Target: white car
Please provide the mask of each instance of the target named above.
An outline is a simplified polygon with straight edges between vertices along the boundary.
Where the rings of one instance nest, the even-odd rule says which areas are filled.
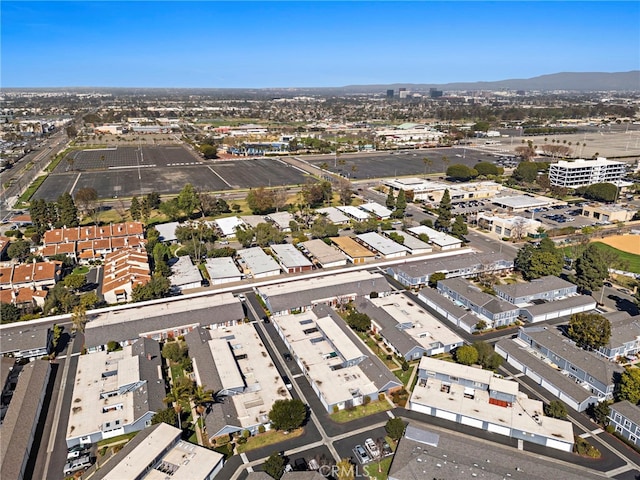
[[[378,458],[380,455],[380,451],[378,447],[372,438],[367,438],[364,443],[365,447],[373,459]]]

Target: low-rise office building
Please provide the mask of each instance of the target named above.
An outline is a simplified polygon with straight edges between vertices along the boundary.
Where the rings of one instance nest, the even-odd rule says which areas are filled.
[[[610,223],[619,222],[626,222],[631,220],[637,212],[637,209],[633,209],[627,208],[617,205],[595,204],[597,205],[587,205],[582,208],[582,215],[586,217],[591,218],[600,222],[606,222]]]
[[[143,337],[120,350],[111,352],[102,351],[79,357],[73,390],[73,397],[66,436],[67,447],[83,444],[96,443],[101,440],[141,430],[151,425],[151,419],[154,414],[167,407],[162,403],[165,396],[165,384],[162,374],[159,342]]]
[[[602,156],[592,160],[579,159],[574,161],[569,161],[561,160],[556,163],[549,164],[549,178],[551,185],[569,188],[575,188],[600,183],[614,183],[622,178],[626,172],[626,166],[624,162],[614,161],[608,160]]]
[[[533,209],[547,207],[556,203],[556,201],[545,197],[539,196],[536,197],[532,195],[512,195],[514,196],[496,197],[492,199],[492,203],[510,212],[522,212],[529,209]]]
[[[308,380],[327,412],[331,412],[354,406],[361,405],[366,397],[377,401],[379,393],[386,393],[401,388],[402,384],[375,355],[368,351],[346,324],[330,307],[320,305],[312,310],[299,314],[278,316],[273,318],[273,324],[294,359]]]
[[[299,273],[313,270],[313,264],[297,249],[291,244],[279,244],[270,246],[272,252],[285,273]]]
[[[530,236],[534,236],[538,234],[538,229],[542,227],[542,223],[536,220],[517,216],[502,214],[492,214],[484,212],[478,212],[476,219],[479,226],[488,230],[504,238],[513,238],[518,240]]]
[[[224,455],[209,449],[181,440],[182,430],[164,423],[160,423],[146,429],[139,433],[116,454],[95,471],[91,477],[94,480],[119,480],[123,479],[154,480],[162,478],[170,478],[174,480],[213,480],[224,466]]]
[[[542,402],[528,398],[525,394],[520,392],[517,382],[498,377],[491,371],[430,358],[422,357],[418,372],[418,380],[410,399],[409,406],[411,410],[430,415],[491,432],[568,452],[572,451],[574,441],[573,428],[571,422],[544,416]]]

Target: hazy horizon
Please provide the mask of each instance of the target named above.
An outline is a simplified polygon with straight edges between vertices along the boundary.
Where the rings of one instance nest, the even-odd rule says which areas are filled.
[[[401,84],[436,84],[523,79],[563,72],[626,72],[640,69],[640,6],[639,2],[339,2],[163,2],[97,2],[85,1],[57,2],[3,1],[0,6],[2,15],[2,88],[336,88],[352,85]]]

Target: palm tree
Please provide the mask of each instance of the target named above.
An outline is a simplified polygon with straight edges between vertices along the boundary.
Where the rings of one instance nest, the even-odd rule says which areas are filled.
[[[178,417],[179,427],[181,430],[181,413],[183,410],[183,404],[189,402],[193,386],[190,380],[184,377],[179,378],[174,380],[171,389],[163,401],[166,405],[172,404],[175,411]]]
[[[427,176],[427,165],[429,168],[429,172],[430,172],[433,161],[427,157],[425,157],[424,156],[423,161],[425,168],[425,180]]]
[[[447,156],[443,156],[442,159],[442,161],[444,165],[444,172],[446,176],[446,172],[450,163],[450,161],[448,157]]]
[[[86,322],[87,322],[86,307],[82,305],[78,305],[73,308],[73,311],[71,317],[72,322],[74,331],[84,333]]]
[[[206,390],[206,387],[204,386],[197,385],[193,391],[192,391],[190,399],[194,404],[198,413],[202,415],[207,404],[214,403],[216,402],[216,396],[213,390]]]

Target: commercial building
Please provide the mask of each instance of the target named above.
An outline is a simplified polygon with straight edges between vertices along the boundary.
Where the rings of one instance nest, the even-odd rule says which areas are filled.
[[[227,283],[240,281],[243,277],[243,275],[234,262],[231,257],[220,257],[216,258],[207,258],[205,265],[209,277],[210,285],[218,285]]]
[[[90,477],[94,480],[119,480],[124,479],[153,480],[163,478],[170,478],[174,480],[212,480],[220,471],[224,464],[224,455],[209,449],[181,440],[182,430],[164,423],[160,423],[146,429],[138,434],[124,446],[122,450],[106,462]]]
[[[622,162],[608,160],[602,157],[592,160],[579,159],[574,161],[569,161],[561,160],[556,163],[550,164],[549,169],[549,178],[551,185],[569,188],[576,188],[590,185],[598,183],[615,183],[625,175],[626,171],[626,165]]]
[[[347,259],[338,249],[326,244],[322,239],[313,239],[302,243],[301,247],[303,252],[311,259],[313,263],[323,268],[329,268],[343,266],[347,264]]]
[[[211,405],[211,410],[204,413],[206,437],[211,440],[221,436],[247,430],[254,434],[263,426],[268,430],[270,423],[268,415],[275,401],[292,398],[253,325],[244,323],[235,326],[206,329],[199,327],[185,337],[192,359],[195,379],[198,385],[215,392],[217,401]]]
[[[262,278],[279,275],[281,270],[277,262],[272,257],[268,255],[259,247],[253,247],[247,249],[239,250],[237,253],[239,265],[245,275],[255,278]]]
[[[513,259],[509,259],[498,253],[478,254],[470,251],[458,252],[451,251],[432,258],[428,257],[420,260],[411,261],[406,263],[389,267],[387,273],[406,287],[419,288],[427,285],[429,278],[433,273],[440,272],[444,273],[446,278],[463,277],[472,277],[484,273],[505,274],[511,271],[514,265]]]
[[[401,190],[413,196],[413,200],[430,203],[439,204],[446,190],[448,190],[452,201],[473,200],[490,198],[498,194],[504,188],[500,184],[490,181],[451,184],[413,177],[409,178],[390,179],[384,180],[384,185],[394,190],[395,196]]]
[[[582,215],[586,217],[591,218],[600,222],[607,222],[611,223],[616,222],[626,222],[631,220],[638,211],[635,209],[631,209],[616,205],[594,204],[596,205],[587,205],[582,208]]]
[[[39,423],[43,405],[46,399],[51,369],[48,361],[36,360],[23,366],[17,379],[17,384],[0,428],[0,470],[3,478],[21,480],[25,478],[30,478],[26,473],[28,463],[33,460],[38,450],[32,451],[36,437],[36,430]]]
[[[285,273],[299,273],[313,270],[313,264],[297,249],[291,244],[279,244],[270,246],[272,252]]]
[[[394,354],[401,356],[408,361],[418,359],[425,355],[430,356],[450,352],[464,343],[461,337],[445,326],[428,312],[424,310],[403,293],[394,293],[385,297],[365,299],[357,303],[356,308],[361,313],[367,314],[371,320],[371,330],[380,336],[384,344],[391,348]]]
[[[323,304],[332,306],[343,305],[362,297],[368,297],[372,292],[376,292],[379,296],[384,296],[393,290],[383,275],[366,271],[352,272],[314,278],[305,278],[295,281],[258,287],[257,292],[273,316],[311,310],[317,305]]]
[[[355,335],[346,324],[331,308],[324,305],[318,305],[314,310],[298,314],[273,317],[273,325],[325,408],[329,412],[363,404],[365,397],[377,401],[379,393],[385,393],[401,388],[402,384],[375,355],[368,351],[366,347]]]
[[[119,350],[111,352],[101,351],[79,357],[66,436],[67,447],[83,444],[96,443],[101,440],[141,430],[151,425],[151,417],[157,412],[164,409],[165,386],[161,366],[160,348],[158,342],[147,338],[141,338]]]
[[[610,406],[609,420],[615,431],[637,447],[640,446],[640,407],[626,400],[616,403]]]
[[[478,226],[486,229],[502,237],[511,238],[518,240],[528,236],[535,237],[538,233],[538,229],[542,227],[542,223],[536,220],[522,217],[503,214],[493,214],[482,212],[478,212],[476,218]]]
[[[362,264],[368,261],[374,260],[377,255],[350,237],[343,236],[341,237],[331,237],[331,241],[342,253],[349,261],[355,265]]]
[[[429,357],[423,357],[420,362],[418,373],[418,380],[410,399],[408,408],[414,411],[441,418],[501,435],[568,452],[572,451],[574,441],[573,428],[571,422],[544,416],[543,402],[529,398],[523,393],[519,392],[519,384],[515,381],[499,378],[491,371],[434,359]]]
[[[543,197],[535,197],[532,195],[513,195],[515,196],[497,197],[492,199],[492,203],[510,212],[522,212],[529,209],[533,209],[547,207],[557,202],[557,201]]]

